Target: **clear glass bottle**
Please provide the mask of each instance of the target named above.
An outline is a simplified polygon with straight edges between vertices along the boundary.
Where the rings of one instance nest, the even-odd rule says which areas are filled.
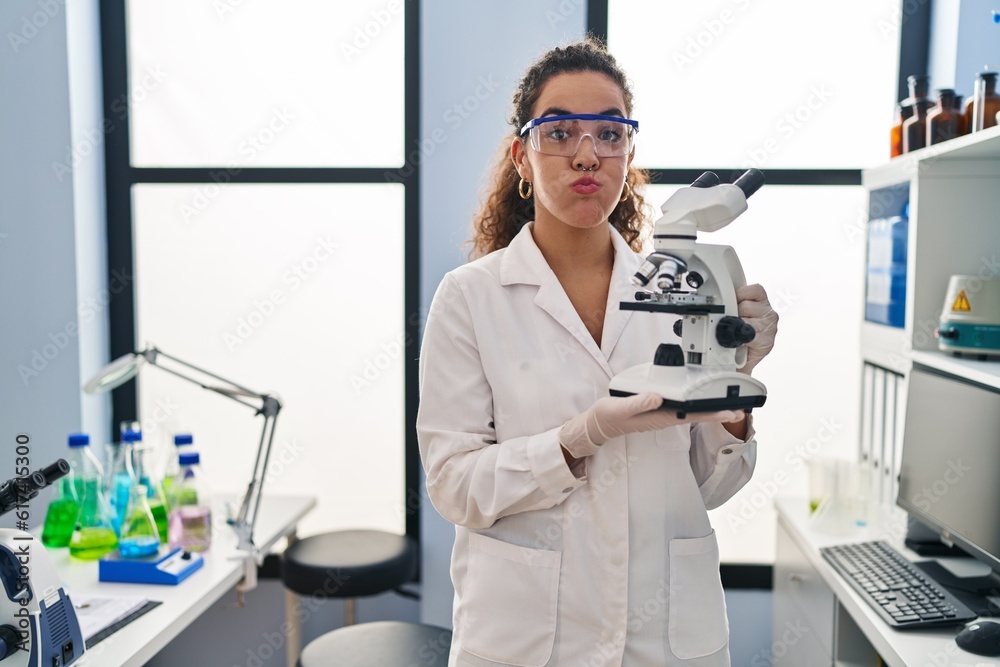
[[[181,469],[178,477],[172,485],[168,500],[171,508],[170,517],[170,544],[191,551],[203,551],[208,549],[211,543],[211,497],[200,464],[200,455],[194,452],[189,453],[185,452],[178,457]]]
[[[118,539],[112,522],[110,509],[104,495],[102,482],[99,477],[93,476],[83,479],[79,516],[69,546],[69,552],[72,557],[84,560],[95,560],[112,551],[118,546]]]
[[[123,522],[121,528],[118,548],[122,558],[137,558],[149,556],[157,553],[160,545],[160,540],[158,528],[149,504],[147,486],[138,484],[132,487]]]
[[[169,497],[170,487],[176,480],[180,471],[178,460],[179,455],[184,452],[181,448],[193,445],[193,436],[190,434],[175,434],[173,439],[176,450],[176,455],[170,457],[168,461],[168,466],[164,475],[163,484],[164,493]]]
[[[165,544],[168,540],[168,510],[162,484],[155,471],[152,463],[154,452],[151,446],[147,445],[135,446],[133,451],[136,477],[138,484],[144,486],[147,491],[147,501],[158,531],[160,541]]]
[[[996,114],[1000,109],[1000,96],[996,92],[996,87],[998,72],[979,72],[975,85],[975,92],[972,99],[971,119],[970,128],[974,132],[991,127],[997,124]]]
[[[914,104],[918,100],[927,98],[929,77],[912,75],[907,78],[909,95],[898,103],[896,121],[891,130],[891,141],[890,156],[895,157],[906,152],[903,139],[905,122],[914,115]]]
[[[938,89],[938,103],[928,112],[926,122],[926,145],[933,145],[959,136],[958,131],[958,121],[959,115],[954,108],[955,94],[953,89]]]
[[[139,482],[135,472],[134,455],[134,449],[137,443],[141,443],[142,439],[141,429],[138,422],[121,422],[121,437],[119,443],[110,447],[110,458],[109,469],[106,479],[106,487],[110,505],[113,514],[112,519],[116,533],[120,535],[120,528],[132,487]]]

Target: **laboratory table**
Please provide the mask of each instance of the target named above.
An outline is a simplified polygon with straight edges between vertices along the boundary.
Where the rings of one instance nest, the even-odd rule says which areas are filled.
[[[49,550],[50,556],[70,595],[77,593],[100,596],[142,596],[162,603],[95,645],[76,665],[83,667],[138,667],[145,664],[174,638],[243,578],[244,562],[237,549],[236,533],[223,521],[215,520],[213,524],[213,541],[211,549],[204,553],[204,565],[178,585],[158,585],[107,583],[98,581],[98,563],[70,559],[67,549]],[[298,522],[317,504],[313,497],[267,495],[262,498],[255,536],[255,540],[261,552],[266,553],[281,538],[294,535]],[[213,508],[213,513],[224,513],[226,498],[219,498]]]

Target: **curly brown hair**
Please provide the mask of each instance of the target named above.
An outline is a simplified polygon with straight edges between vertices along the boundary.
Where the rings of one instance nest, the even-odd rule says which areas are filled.
[[[625,102],[627,115],[631,116],[633,105],[631,86],[624,72],[602,42],[589,35],[583,40],[550,50],[529,67],[521,80],[513,97],[513,115],[508,119],[514,131],[502,141],[491,172],[490,185],[480,207],[473,220],[470,257],[480,257],[507,246],[525,223],[534,219],[534,202],[531,198],[524,200],[518,194],[519,175],[509,156],[509,147],[512,139],[517,138],[520,128],[530,120],[532,111],[544,85],[557,74],[579,72],[598,72],[611,78],[621,89]],[[650,181],[648,171],[630,165],[626,177],[632,189],[632,195],[616,206],[609,217],[609,221],[633,249],[639,252],[642,242],[642,230],[646,217],[646,203],[639,190]]]

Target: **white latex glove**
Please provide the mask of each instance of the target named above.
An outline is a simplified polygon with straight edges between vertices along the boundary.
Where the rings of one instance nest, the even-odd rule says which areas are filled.
[[[770,306],[766,292],[760,284],[741,286],[735,290],[738,303],[738,315],[755,329],[756,334],[754,340],[746,344],[747,350],[747,362],[739,371],[749,374],[752,370],[773,348],[779,318],[777,313]]]
[[[701,422],[735,422],[744,419],[743,411],[723,411],[707,413],[692,413],[683,419],[678,418],[675,411],[659,410],[663,398],[654,393],[649,392],[627,397],[605,397],[598,400],[587,410],[565,423],[557,435],[560,443],[575,459],[594,454],[606,441],[626,434],[659,430],[684,423]]]

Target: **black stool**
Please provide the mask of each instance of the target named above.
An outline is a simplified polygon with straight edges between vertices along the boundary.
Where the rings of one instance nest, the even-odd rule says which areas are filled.
[[[365,623],[339,629],[323,635],[307,645],[297,663],[297,667],[447,667],[452,634],[450,630],[430,625],[383,621]]]
[[[319,534],[294,541],[285,551],[282,557],[281,575],[286,591],[286,621],[289,625],[288,640],[288,665],[294,664],[299,648],[299,627],[293,594],[323,598],[332,597],[345,598],[345,624],[349,626],[355,623],[354,597],[373,595],[392,590],[413,578],[417,571],[418,548],[412,538],[374,530],[348,530]]]

